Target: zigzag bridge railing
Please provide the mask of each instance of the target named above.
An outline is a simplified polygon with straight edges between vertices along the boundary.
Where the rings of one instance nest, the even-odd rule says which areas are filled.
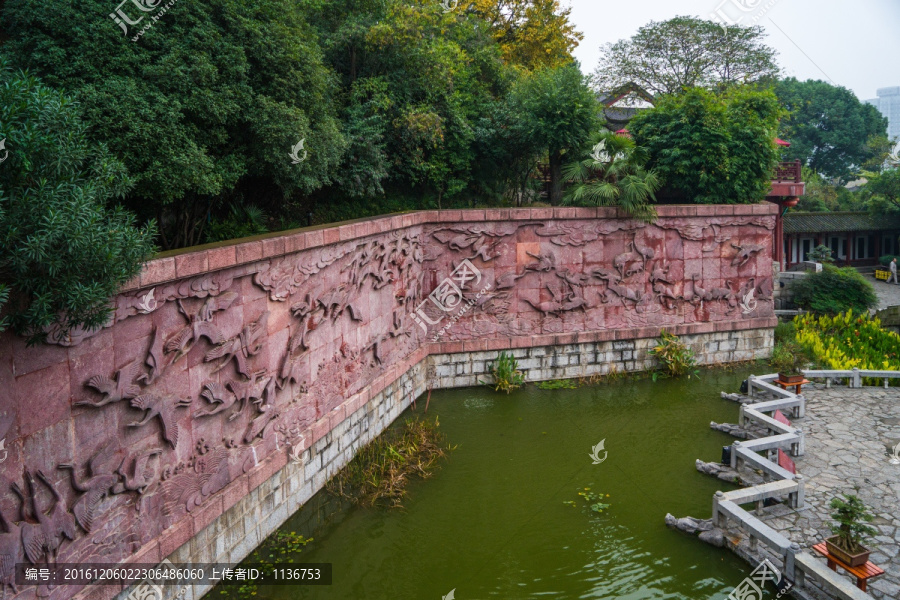
[[[788,496],[791,508],[802,508],[804,504],[804,484],[802,475],[792,473],[777,463],[778,449],[797,457],[805,453],[804,433],[801,428],[786,424],[769,415],[777,410],[788,411],[795,418],[804,418],[806,398],[770,383],[779,375],[769,374],[758,376],[750,376],[747,381],[747,397],[763,393],[776,396],[775,400],[765,400],[741,406],[739,425],[743,427],[752,422],[771,433],[767,437],[733,442],[730,467],[737,470],[742,464],[762,471],[764,483],[728,492],[717,491],[713,499],[712,518],[717,527],[724,529],[729,520],[735,521],[749,536],[750,550],[755,552],[760,541],[782,558],[784,577],[798,588],[803,588],[806,577],[812,578],[827,592],[842,600],[866,600],[872,597],[829,568],[821,561],[744,509],[739,505],[755,502],[760,513],[766,499]],[[865,379],[883,379],[886,388],[890,379],[900,379],[900,371],[848,370],[804,370],[804,377],[811,379],[825,379],[829,388],[833,381],[846,379],[850,388],[861,388]]]

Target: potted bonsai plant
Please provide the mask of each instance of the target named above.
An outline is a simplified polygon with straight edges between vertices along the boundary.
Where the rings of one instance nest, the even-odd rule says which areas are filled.
[[[861,544],[871,536],[877,535],[877,531],[865,523],[873,521],[873,516],[865,505],[856,495],[849,494],[843,494],[844,498],[833,498],[829,506],[835,511],[831,516],[838,523],[830,527],[835,535],[825,539],[826,547],[829,553],[852,567],[864,565],[868,560],[871,551]]]
[[[790,384],[799,383],[803,381],[804,377],[801,371],[807,364],[807,360],[801,348],[794,343],[789,342],[776,347],[771,359],[772,366],[776,368],[778,372],[779,381],[783,383]]]

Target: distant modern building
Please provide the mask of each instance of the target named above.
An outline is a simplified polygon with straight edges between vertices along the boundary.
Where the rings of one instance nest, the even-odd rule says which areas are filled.
[[[865,101],[875,107],[889,120],[888,131],[889,137],[893,139],[900,139],[900,87],[889,87],[876,90],[878,98]]]

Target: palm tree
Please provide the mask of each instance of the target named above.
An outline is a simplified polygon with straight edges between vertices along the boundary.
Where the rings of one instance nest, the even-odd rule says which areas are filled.
[[[594,145],[589,158],[566,165],[563,170],[563,180],[574,182],[564,196],[563,203],[584,206],[617,206],[623,208],[632,217],[651,222],[656,219],[656,212],[652,204],[655,200],[655,193],[662,185],[661,179],[654,170],[644,169],[648,156],[646,150],[638,145],[628,136],[616,134],[604,129],[592,141]]]

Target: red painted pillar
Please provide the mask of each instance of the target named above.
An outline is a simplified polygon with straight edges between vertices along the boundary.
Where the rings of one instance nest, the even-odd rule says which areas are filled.
[[[784,253],[784,245],[785,243],[783,229],[783,218],[784,208],[779,202],[773,202],[779,207],[779,211],[776,217],[776,222],[773,237],[773,258],[779,265],[780,270],[785,268],[787,258]]]

